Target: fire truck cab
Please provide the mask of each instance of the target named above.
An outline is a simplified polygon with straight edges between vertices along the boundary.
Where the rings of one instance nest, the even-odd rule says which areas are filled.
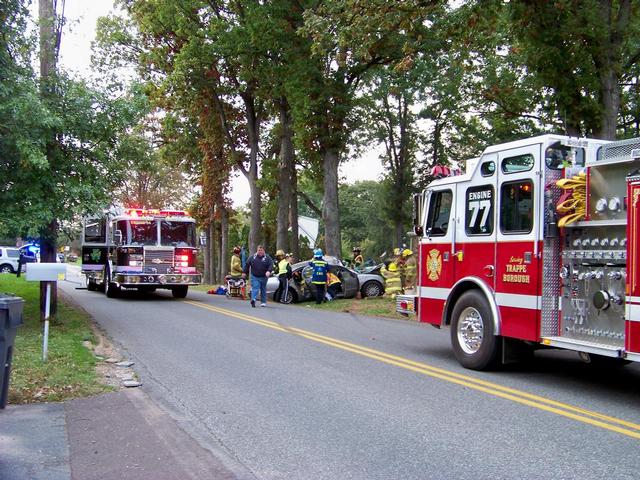
[[[151,292],[159,288],[170,289],[175,298],[184,298],[187,294],[189,285],[201,284],[201,275],[196,268],[196,257],[197,253],[195,220],[184,211],[139,209],[119,209],[103,216],[84,219],[82,241],[82,272],[86,277],[88,290],[99,290],[105,292],[108,297],[117,297],[123,289],[134,289]]]
[[[515,352],[545,346],[575,350],[586,359],[594,361],[640,361],[640,268],[637,261],[640,185],[640,139],[616,142],[551,135],[542,136],[488,147],[464,174],[435,180],[415,201],[414,229],[419,238],[416,295],[399,295],[396,300],[398,312],[416,314],[419,320],[438,327],[450,325],[452,346],[456,357],[463,366],[473,369],[485,369],[510,360]],[[563,179],[579,178],[586,187],[584,195],[560,188]],[[563,222],[557,207],[561,202],[576,207],[571,222]]]

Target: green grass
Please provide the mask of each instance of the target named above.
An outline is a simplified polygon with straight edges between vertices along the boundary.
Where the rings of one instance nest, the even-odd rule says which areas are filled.
[[[19,278],[8,274],[0,274],[0,292],[14,294],[24,299],[23,324],[18,327],[15,342],[9,393],[9,403],[53,402],[92,395],[111,389],[102,384],[96,372],[96,359],[91,351],[82,344],[84,340],[96,342],[90,327],[91,319],[87,314],[65,303],[59,294],[57,318],[51,318],[49,331],[48,362],[42,362],[43,323],[39,319],[39,282],[26,282],[23,277]]]
[[[369,297],[362,299],[338,299],[318,305],[313,301],[300,304],[321,310],[343,312],[366,316],[375,316],[398,319],[408,320],[415,319],[415,317],[405,317],[396,312],[396,308],[395,299],[388,297]]]

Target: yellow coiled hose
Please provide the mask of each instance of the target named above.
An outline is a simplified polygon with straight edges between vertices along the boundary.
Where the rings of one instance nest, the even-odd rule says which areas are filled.
[[[563,227],[584,218],[586,214],[586,173],[580,172],[579,174],[570,178],[562,179],[556,182],[556,185],[568,193],[570,192],[569,196],[556,205],[556,211],[562,216],[558,222],[558,227]]]

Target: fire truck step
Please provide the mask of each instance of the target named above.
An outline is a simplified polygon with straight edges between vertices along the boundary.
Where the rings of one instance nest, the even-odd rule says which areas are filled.
[[[623,347],[578,339],[556,336],[551,336],[549,337],[543,337],[541,343],[545,345],[555,347],[582,352],[590,353],[604,356],[622,358],[624,355]]]

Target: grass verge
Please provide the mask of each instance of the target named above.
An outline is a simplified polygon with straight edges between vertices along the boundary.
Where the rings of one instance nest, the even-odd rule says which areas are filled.
[[[318,305],[313,302],[307,302],[300,305],[303,305],[321,310],[333,311],[349,313],[366,316],[374,316],[397,319],[408,320],[415,320],[415,317],[405,317],[396,312],[396,308],[395,299],[388,297],[367,297],[362,299],[338,299]]]
[[[87,314],[71,306],[59,295],[57,317],[51,319],[50,324],[48,350],[48,360],[45,364],[42,359],[43,326],[39,318],[39,282],[26,282],[23,277],[19,278],[8,274],[0,274],[0,292],[14,294],[24,299],[23,324],[18,327],[15,341],[8,401],[13,404],[43,402],[54,402],[97,394],[112,389],[102,384],[96,370],[96,359],[91,350],[82,344],[86,341],[96,342],[91,329],[91,319]]]

